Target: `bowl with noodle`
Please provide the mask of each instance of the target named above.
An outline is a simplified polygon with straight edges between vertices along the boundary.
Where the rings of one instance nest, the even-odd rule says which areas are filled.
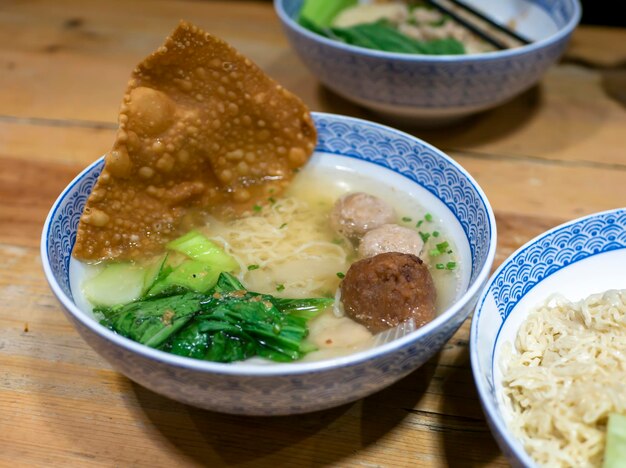
[[[80,265],[72,255],[78,224],[87,197],[104,165],[102,158],[87,168],[64,190],[51,209],[42,233],[41,254],[45,274],[65,313],[86,342],[118,371],[150,390],[189,405],[227,413],[253,415],[282,415],[315,411],[355,401],[394,383],[422,365],[442,347],[469,315],[488,276],[494,258],[496,242],[495,218],[485,195],[468,173],[456,162],[432,146],[412,136],[375,123],[337,115],[314,113],[313,118],[319,136],[312,159],[301,169],[289,190],[244,217],[228,223],[213,222],[202,232],[224,248],[241,264],[237,275],[247,288],[277,297],[312,297],[310,291],[325,296],[325,302],[331,302],[343,269],[348,267],[342,241],[327,233],[329,200],[351,189],[365,189],[395,203],[400,223],[412,228],[421,223],[432,233],[433,247],[445,245],[446,252],[438,258],[454,255],[455,261],[433,269],[435,284],[439,275],[452,286],[438,290],[441,302],[435,317],[421,327],[378,340],[363,327],[352,333],[356,325],[343,317],[337,317],[333,307],[311,322],[309,339],[318,335],[304,358],[282,363],[253,358],[236,362],[215,362],[175,354],[134,341],[104,325],[84,299],[90,294],[83,280],[89,281],[89,266]]]
[[[622,268],[626,260],[626,209],[621,208],[577,219],[552,229],[532,240],[511,255],[491,277],[478,302],[471,325],[470,349],[472,369],[485,414],[498,444],[515,466],[601,466],[606,455],[608,422],[613,414],[626,414],[626,396],[622,390],[626,375],[626,282]]]
[[[503,1],[473,0],[465,2],[503,25],[508,25],[529,40],[529,44],[501,49],[474,45],[480,42],[460,26],[417,2],[356,2],[352,9],[367,9],[360,12],[354,11],[350,20],[347,10],[340,12],[327,28],[308,28],[304,21],[307,4],[304,0],[275,0],[274,5],[291,46],[310,71],[325,86],[339,95],[371,110],[392,121],[400,121],[427,126],[442,125],[502,104],[536,84],[562,54],[581,15],[579,0],[511,0]],[[394,34],[396,40],[404,36],[431,44],[442,39],[458,41],[464,52],[445,50],[426,52],[412,52],[399,48],[383,48],[383,40],[375,41],[376,35],[371,31],[371,41],[357,42],[345,38],[365,34],[364,30],[382,21],[396,26],[403,35]]]

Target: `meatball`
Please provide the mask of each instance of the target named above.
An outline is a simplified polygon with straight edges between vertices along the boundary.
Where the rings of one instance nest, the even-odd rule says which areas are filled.
[[[386,252],[400,252],[419,256],[423,248],[424,243],[418,232],[412,229],[394,224],[386,224],[377,228],[367,232],[362,239],[358,249],[359,257],[364,258],[371,257]]]
[[[396,252],[388,252],[354,262],[351,266],[341,284],[341,297],[346,315],[366,327],[374,334],[396,326],[409,319],[414,319],[416,326],[420,327],[432,320],[435,316],[436,292],[432,278],[426,266],[418,256]]]
[[[372,195],[360,192],[355,192],[343,196],[337,200],[330,215],[330,219],[331,227],[337,232],[352,240],[358,240],[368,231],[377,227],[394,222],[396,217],[394,209],[381,199]]]

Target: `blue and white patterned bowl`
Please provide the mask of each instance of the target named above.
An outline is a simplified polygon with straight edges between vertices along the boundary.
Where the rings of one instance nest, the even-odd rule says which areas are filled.
[[[493,433],[500,447],[514,465],[535,466],[518,440],[512,436],[505,422],[507,415],[503,401],[500,366],[502,346],[506,343],[513,344],[519,328],[531,309],[544,301],[552,294],[557,292],[574,301],[605,290],[626,288],[626,276],[623,269],[626,264],[626,209],[622,208],[592,215],[578,219],[557,227],[535,238],[511,255],[492,276],[479,301],[471,324],[470,349],[472,369],[483,407]]]
[[[45,273],[53,291],[63,306],[67,316],[88,344],[122,373],[147,388],[181,402],[216,411],[255,415],[271,415],[301,413],[337,406],[364,397],[393,383],[417,368],[437,352],[459,327],[471,311],[488,276],[494,258],[496,242],[496,226],[491,208],[482,190],[463,168],[439,150],[409,135],[384,126],[351,118],[317,113],[314,117],[319,136],[316,152],[309,164],[328,165],[363,174],[419,198],[423,206],[440,217],[457,247],[462,285],[454,303],[432,322],[420,329],[395,341],[355,354],[325,361],[267,365],[213,363],[176,356],[146,347],[113,333],[75,305],[70,284],[70,260],[78,223],[84,204],[103,166],[102,158],[86,169],[66,188],[52,207],[43,230],[41,252]]]
[[[482,9],[503,23],[515,22],[518,31],[534,41],[530,45],[508,50],[469,55],[429,56],[382,52],[348,45],[322,37],[302,27],[295,21],[304,0],[274,0],[275,9],[293,48],[310,71],[327,87],[344,97],[396,120],[435,124],[458,118],[499,105],[534,85],[549,67],[558,60],[580,18],[581,10],[578,0],[468,0],[467,3]]]

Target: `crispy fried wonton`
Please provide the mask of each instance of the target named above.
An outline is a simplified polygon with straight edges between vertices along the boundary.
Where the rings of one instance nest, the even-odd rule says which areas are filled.
[[[315,146],[316,132],[308,110],[301,100],[283,88],[225,42],[183,21],[160,48],[137,66],[132,75],[121,108],[118,134],[112,149],[105,157],[105,166],[88,200],[79,224],[73,255],[80,260],[135,259],[158,253],[166,242],[194,224],[188,220],[200,213],[237,213],[271,194],[277,194],[286,186],[297,168],[306,163]]]

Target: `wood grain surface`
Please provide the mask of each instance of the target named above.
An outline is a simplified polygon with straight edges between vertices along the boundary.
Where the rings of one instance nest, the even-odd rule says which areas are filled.
[[[3,0],[0,11],[0,466],[353,466],[376,467],[415,466],[507,466],[485,423],[472,378],[468,353],[469,319],[438,355],[399,383],[363,400],[331,410],[296,417],[252,418],[223,415],[188,407],[152,393],[117,373],[85,344],[64,317],[43,276],[39,251],[40,231],[49,208],[66,184],[83,168],[108,150],[113,140],[122,92],[133,65],[158,46],[179,19],[187,19],[227,40],[315,110],[351,115],[378,121],[378,117],[338,97],[319,85],[289,48],[270,2],[149,1]],[[552,226],[581,215],[626,205],[626,31],[621,29],[579,27],[562,62],[550,70],[540,84],[505,105],[444,129],[401,128],[438,146],[460,162],[480,183],[493,205],[499,226],[496,267],[521,244]]]

